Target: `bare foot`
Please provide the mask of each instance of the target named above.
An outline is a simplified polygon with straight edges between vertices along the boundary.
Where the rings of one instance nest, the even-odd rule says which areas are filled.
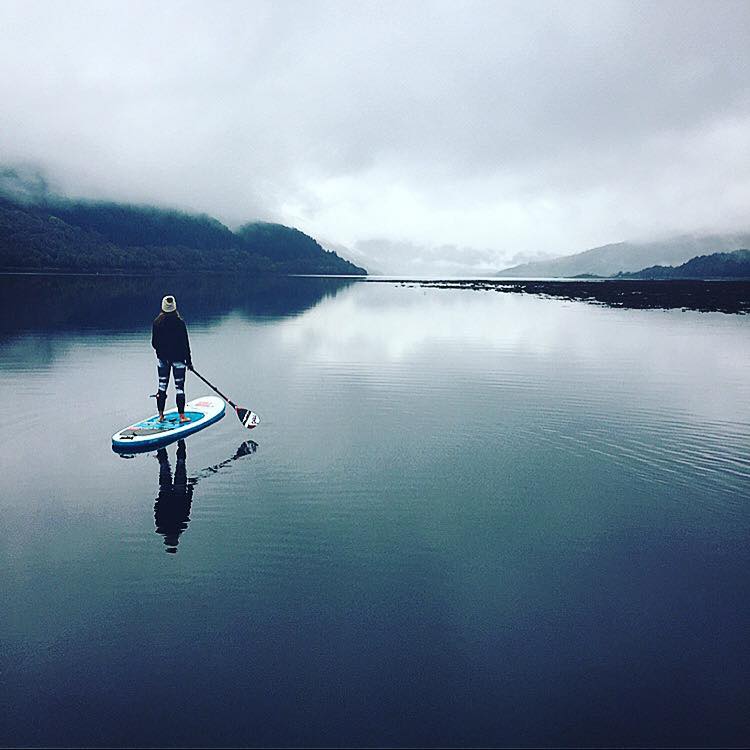
[[[180,414],[179,419],[180,422],[183,423],[191,421],[189,420],[191,419],[184,414]]]
[[[163,413],[159,413],[158,421],[160,422],[164,422],[165,421],[165,417]]]

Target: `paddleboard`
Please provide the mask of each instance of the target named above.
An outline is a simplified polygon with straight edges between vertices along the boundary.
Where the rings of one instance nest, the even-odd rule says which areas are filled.
[[[164,412],[164,421],[160,422],[157,414],[129,426],[112,435],[112,446],[115,451],[123,450],[131,452],[165,445],[199,431],[224,418],[226,406],[223,400],[215,396],[203,396],[186,403],[185,414],[190,418],[189,422],[181,423],[176,408]]]

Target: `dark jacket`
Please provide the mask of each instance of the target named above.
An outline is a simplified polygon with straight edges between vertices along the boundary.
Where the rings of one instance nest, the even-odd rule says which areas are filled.
[[[171,362],[180,361],[185,362],[187,366],[192,366],[191,354],[186,325],[176,311],[172,313],[161,313],[154,321],[152,331],[152,346],[155,350],[158,358]]]

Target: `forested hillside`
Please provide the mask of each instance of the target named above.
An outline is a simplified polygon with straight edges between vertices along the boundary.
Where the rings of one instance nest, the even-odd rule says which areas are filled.
[[[678,266],[654,266],[635,272],[618,274],[617,278],[646,279],[729,279],[750,278],[750,250],[742,249],[729,253],[715,253],[696,257]]]
[[[101,202],[71,201],[58,198],[44,198],[32,202],[8,196],[0,197],[0,270],[131,271],[165,270],[174,271],[212,270],[237,273],[252,272],[347,274],[364,275],[366,271],[322,247],[311,237],[295,229],[273,223],[251,223],[234,232],[212,217],[150,207]]]

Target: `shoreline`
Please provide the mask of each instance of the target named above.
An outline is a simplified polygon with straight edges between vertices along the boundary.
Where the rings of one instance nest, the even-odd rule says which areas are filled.
[[[571,300],[624,309],[675,309],[732,314],[750,314],[750,279],[560,279],[460,278],[432,278],[400,276],[372,276],[329,274],[290,274],[267,272],[232,273],[221,271],[202,271],[200,272],[170,272],[170,276],[177,278],[209,278],[219,281],[224,277],[230,280],[245,277],[278,281],[297,278],[322,279],[423,288],[525,294],[546,298]],[[49,269],[45,270],[0,270],[0,276],[13,277],[112,279],[153,278],[154,272],[128,272],[62,271]]]

